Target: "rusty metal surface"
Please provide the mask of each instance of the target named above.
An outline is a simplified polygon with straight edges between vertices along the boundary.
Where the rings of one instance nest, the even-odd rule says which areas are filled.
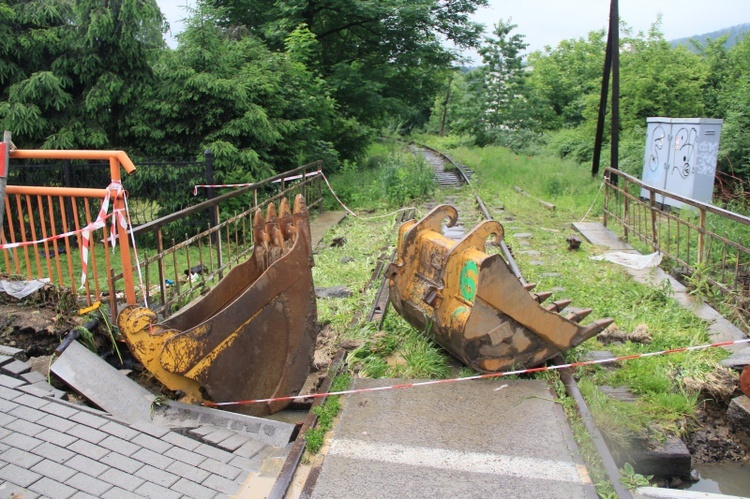
[[[584,327],[578,324],[591,310],[586,310],[564,317],[558,313],[568,305],[568,301],[557,302],[545,308],[540,305],[550,294],[530,294],[500,255],[489,255],[484,251],[488,238],[493,237],[492,244],[499,245],[503,236],[503,227],[497,221],[483,221],[458,243],[441,235],[441,225],[445,219],[449,228],[457,221],[458,215],[454,206],[442,205],[435,208],[421,220],[405,222],[399,230],[397,262],[390,265],[386,274],[390,281],[390,299],[395,308],[410,324],[426,333],[464,363],[480,372],[494,372],[520,367],[533,367],[595,335],[611,323],[612,319],[602,319]]]
[[[251,258],[233,269],[200,301],[160,323],[156,323],[156,313],[141,307],[127,307],[118,318],[118,324],[135,356],[169,389],[183,392],[190,402],[206,401],[221,402],[286,396],[299,391],[307,375],[314,348],[317,318],[311,267],[313,263],[310,239],[309,218],[303,196],[297,195],[292,213],[285,198],[280,202],[278,214],[274,204],[269,204],[265,216],[258,209],[255,214],[253,228],[255,244]],[[283,409],[285,402],[237,406],[237,411],[255,415],[264,415]]]

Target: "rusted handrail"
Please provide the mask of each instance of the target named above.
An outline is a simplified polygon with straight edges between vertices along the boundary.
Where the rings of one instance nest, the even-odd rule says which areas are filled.
[[[308,208],[322,205],[322,176],[314,173],[322,170],[323,161],[316,161],[247,185],[144,224],[134,227],[133,236],[154,242],[156,247],[146,251],[142,246],[140,262],[150,308],[166,318],[198,292],[204,292],[234,266],[242,261],[252,251],[252,220],[255,210],[284,197],[290,198],[299,193],[305,195]],[[214,221],[192,234],[184,234],[184,239],[167,241],[165,236],[167,226],[208,210]],[[231,214],[222,221],[218,211],[226,202],[243,195],[252,197],[252,201],[240,212]],[[111,278],[113,282],[119,281],[124,275],[112,273]],[[271,185],[277,185],[279,189],[269,190]],[[138,271],[133,265],[132,272]],[[192,268],[200,269],[193,273]],[[153,277],[158,277],[155,284]]]
[[[647,185],[635,177],[608,167],[605,171],[606,189],[604,211],[604,225],[613,220],[622,226],[625,241],[632,235],[681,265],[687,273],[697,281],[703,280],[727,293],[743,295],[743,300],[750,296],[750,248],[746,245],[750,238],[750,217]],[[678,201],[687,209],[673,209],[656,202],[656,196]],[[622,180],[620,184],[613,183],[614,176]],[[641,195],[633,193],[637,190]]]

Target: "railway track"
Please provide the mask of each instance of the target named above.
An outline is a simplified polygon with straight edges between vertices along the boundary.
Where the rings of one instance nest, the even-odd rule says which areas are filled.
[[[593,442],[603,467],[609,478],[618,497],[623,498],[630,498],[631,494],[621,483],[619,469],[595,423],[570,369],[560,369],[560,375],[568,394],[574,401],[582,422],[585,426]],[[472,171],[438,150],[426,146],[412,143],[408,146],[416,154],[421,154],[433,168],[437,182],[442,189],[454,189],[471,184]],[[507,245],[502,241],[500,245],[502,253],[514,274],[523,285],[527,285]],[[475,194],[476,209],[481,213],[484,219],[489,220],[493,219],[485,203],[479,195]],[[563,357],[558,356],[551,361],[557,365],[565,364]]]
[[[413,153],[422,155],[434,171],[436,182],[440,188],[435,197],[439,199],[435,204],[454,201],[455,197],[453,191],[471,183],[473,172],[440,151],[425,146],[412,143],[408,146]],[[602,437],[595,425],[590,412],[578,388],[576,381],[568,370],[560,370],[562,380],[569,395],[575,401],[581,420],[586,427],[598,453],[602,464],[618,497],[630,499],[631,495],[621,484],[619,470]],[[388,281],[383,275],[388,263],[395,259],[396,254],[395,249],[391,254],[384,253],[374,271],[368,285],[380,284],[367,318],[370,322],[376,322],[381,329],[389,307],[389,292]],[[270,496],[280,498],[284,497],[300,460],[304,447],[301,430],[293,451],[288,458]],[[488,220],[493,219],[486,205],[479,195],[474,194],[474,213],[466,213],[466,219],[479,213],[478,218]],[[514,274],[523,285],[527,285],[508,247],[502,242],[499,248]],[[305,483],[301,497],[311,497],[313,493],[320,471],[320,467],[311,470]],[[460,220],[454,227],[446,230],[445,236],[457,240],[465,236]],[[311,427],[314,423],[314,414],[311,410],[303,428]],[[329,374],[331,380],[343,362],[343,358],[338,358],[335,367]],[[414,217],[413,210],[401,214],[399,221],[405,221]],[[553,362],[559,364],[563,363],[562,357],[556,357]]]

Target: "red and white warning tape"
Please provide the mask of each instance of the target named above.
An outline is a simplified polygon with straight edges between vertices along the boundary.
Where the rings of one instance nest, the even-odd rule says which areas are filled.
[[[113,181],[108,187],[99,212],[95,221],[89,224],[81,230],[82,241],[81,250],[81,261],[82,267],[81,288],[84,287],[87,277],[89,251],[90,235],[91,231],[103,228],[106,224],[106,220],[110,202],[112,191],[115,191],[115,198],[125,194],[122,185],[119,181]],[[113,215],[117,212],[117,216],[112,218],[112,227],[110,231],[110,244],[114,253],[116,241],[117,224],[118,219],[121,227],[127,229],[127,225],[123,216],[121,210],[114,210]]]
[[[0,244],[0,250],[36,245],[63,239],[81,233],[82,241],[80,253],[82,271],[80,288],[84,287],[87,279],[90,241],[91,237],[91,232],[104,227],[108,218],[112,218],[109,240],[113,253],[117,242],[117,225],[130,233],[136,260],[136,265],[139,275],[139,279],[145,306],[148,306],[146,293],[141,272],[135,240],[132,232],[132,228],[127,201],[127,193],[119,181],[112,181],[108,187],[96,219],[82,228],[58,234],[38,240]],[[125,209],[113,209],[112,213],[108,213],[113,191],[115,199],[121,195],[125,203]]]
[[[127,228],[127,224],[122,210],[114,210],[111,214],[107,214],[113,190],[116,196],[124,195],[124,191],[120,182],[114,181],[108,186],[100,209],[96,219],[82,228],[55,235],[39,240],[28,241],[0,244],[0,249],[10,249],[27,246],[42,244],[72,236],[80,233],[82,238],[81,251],[81,263],[82,267],[81,288],[85,285],[87,274],[89,249],[90,233],[95,230],[102,228],[106,225],[106,219],[112,217],[112,229],[110,235],[110,241],[113,251],[116,243],[116,239],[115,235],[118,221],[123,228]]]
[[[360,389],[356,389],[331,392],[273,398],[235,401],[229,402],[214,402],[206,401],[202,405],[212,407],[218,407],[264,403],[283,401],[291,401],[343,395],[391,390],[460,382],[474,380],[496,378],[512,375],[516,375],[572,368],[588,365],[608,363],[662,355],[735,345],[746,343],[750,343],[750,338],[747,339],[665,350],[606,359],[576,362],[562,365],[545,366],[529,369],[484,374],[460,378],[444,379]]]

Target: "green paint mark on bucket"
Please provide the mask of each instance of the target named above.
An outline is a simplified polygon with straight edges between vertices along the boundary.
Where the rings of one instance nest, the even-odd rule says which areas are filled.
[[[464,266],[461,272],[460,279],[460,291],[461,295],[465,300],[473,302],[476,294],[477,280],[478,271],[476,261],[469,260]]]

